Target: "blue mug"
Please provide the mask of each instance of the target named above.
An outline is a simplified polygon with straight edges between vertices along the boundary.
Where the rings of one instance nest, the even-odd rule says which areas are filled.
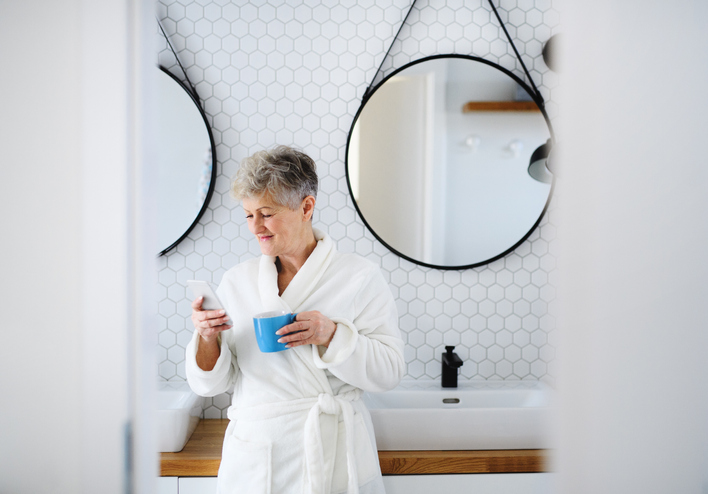
[[[276,335],[276,331],[285,326],[294,322],[297,314],[290,313],[285,311],[272,311],[255,315],[253,319],[256,337],[261,352],[266,353],[279,352],[287,349],[286,343],[279,343],[278,340],[283,335]]]

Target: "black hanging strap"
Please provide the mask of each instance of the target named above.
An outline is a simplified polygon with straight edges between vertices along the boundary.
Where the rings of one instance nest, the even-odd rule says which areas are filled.
[[[531,85],[534,92],[534,96],[542,103],[544,102],[542,95],[535,84],[515,45],[492,0],[488,0],[491,7],[505,34]],[[367,88],[362,99],[365,101],[370,94],[377,77],[381,70],[394,44],[414,7],[417,0],[413,0],[413,1],[397,32],[390,45],[381,63],[373,77],[372,82]]]
[[[191,89],[192,94],[198,102],[200,100],[195,88],[191,82],[174,49],[158,17],[156,19],[159,27],[167,43],[184,75],[185,78]]]
[[[378,75],[394,44],[414,7],[417,0],[413,0],[413,1],[397,32],[392,41],[380,65],[377,70],[372,79],[372,83],[368,86],[363,97],[365,101],[371,91],[374,84]]]
[[[542,102],[544,101],[540,92],[536,86],[519,53],[502,20],[497,10],[492,1],[493,0],[488,0],[496,17],[498,20],[520,63],[538,99]]]

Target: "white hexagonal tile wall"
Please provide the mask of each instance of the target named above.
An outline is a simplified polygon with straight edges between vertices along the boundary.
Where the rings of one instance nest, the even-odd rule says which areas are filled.
[[[347,134],[365,90],[383,61],[376,83],[397,67],[428,55],[454,52],[479,56],[499,64],[526,80],[522,69],[487,3],[418,2],[386,60],[382,60],[409,6],[393,0],[376,1],[366,8],[356,3],[290,0],[286,2],[236,4],[218,1],[160,0],[158,15],[204,104],[217,141],[218,177],[214,196],[202,221],[179,246],[160,261],[158,297],[159,327],[158,369],[162,380],[184,379],[183,349],[191,337],[190,306],[184,286],[186,279],[201,278],[217,284],[227,268],[259,254],[239,206],[229,196],[229,180],[243,158],[260,149],[279,143],[295,145],[309,153],[317,163],[321,181],[316,222],[329,232],[342,251],[355,252],[379,263],[396,296],[406,347],[407,379],[437,379],[440,375],[440,356],[445,345],[456,345],[466,360],[460,374],[467,379],[552,379],[555,319],[548,313],[555,298],[552,276],[555,266],[554,200],[539,229],[512,253],[490,265],[463,271],[443,271],[419,267],[392,254],[366,230],[348,195],[343,163]],[[503,0],[499,9],[523,59],[547,102],[552,117],[556,113],[553,95],[559,80],[541,61],[542,44],[558,29],[560,17],[551,0]],[[224,418],[231,396],[227,394],[208,400],[205,417]],[[183,75],[162,38],[158,61],[179,77]]]

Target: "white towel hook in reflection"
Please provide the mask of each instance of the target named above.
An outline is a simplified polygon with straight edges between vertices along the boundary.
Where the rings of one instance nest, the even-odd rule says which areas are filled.
[[[518,139],[514,139],[508,144],[507,148],[511,153],[514,158],[518,158],[523,150],[524,144],[523,146],[523,142]]]
[[[476,135],[472,134],[468,136],[465,139],[464,143],[466,147],[473,151],[477,151],[481,143],[481,138]]]

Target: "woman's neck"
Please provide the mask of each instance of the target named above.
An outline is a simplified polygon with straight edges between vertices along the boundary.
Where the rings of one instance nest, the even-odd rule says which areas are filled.
[[[284,254],[277,257],[276,264],[278,271],[278,283],[281,295],[292,279],[302,267],[317,246],[317,241],[314,234],[311,230],[303,242],[303,247],[299,249],[296,253],[289,255]]]

